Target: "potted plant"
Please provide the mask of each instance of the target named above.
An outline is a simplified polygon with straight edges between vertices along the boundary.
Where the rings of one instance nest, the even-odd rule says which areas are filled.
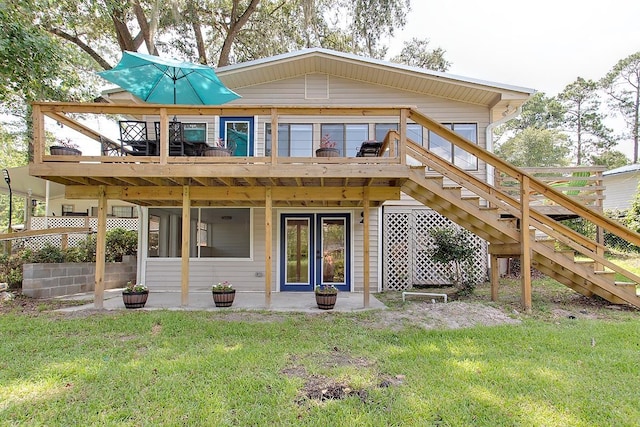
[[[205,148],[203,154],[205,156],[218,156],[216,157],[225,156],[231,156],[232,154],[231,150],[227,147],[224,140],[218,137],[214,142],[212,146]]]
[[[223,281],[213,285],[212,288],[212,294],[214,302],[216,307],[230,307],[233,303],[235,296],[236,291],[233,287],[231,283],[227,281]]]
[[[334,308],[337,298],[338,290],[334,285],[330,284],[324,284],[322,285],[316,285],[315,290],[315,298],[319,309],[328,310]]]
[[[134,284],[130,280],[125,287],[122,292],[123,300],[125,307],[129,309],[140,308],[144,307],[147,300],[149,291],[147,286],[143,284]]]
[[[57,139],[54,145],[50,146],[49,150],[51,155],[80,155],[83,153],[79,150],[79,146],[75,143],[69,138],[62,139]]]
[[[325,134],[321,139],[320,146],[316,151],[316,157],[339,157],[340,152],[336,147],[336,142],[331,140],[329,134]]]

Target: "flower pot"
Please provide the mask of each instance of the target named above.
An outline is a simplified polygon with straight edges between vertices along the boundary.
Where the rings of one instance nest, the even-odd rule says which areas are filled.
[[[235,288],[234,290],[226,291],[218,292],[220,291],[212,291],[213,299],[216,307],[231,307],[235,297]]]
[[[203,156],[225,157],[231,155],[231,153],[229,149],[224,147],[206,147],[203,152]]]
[[[333,309],[335,305],[337,298],[337,293],[329,294],[315,293],[316,302],[319,309],[326,310]]]
[[[336,148],[320,148],[316,150],[316,157],[339,157],[340,153],[338,149]]]
[[[148,296],[149,291],[133,292],[123,292],[122,295],[124,304],[127,309],[143,308],[146,303]]]
[[[53,155],[81,155],[82,153],[81,151],[75,148],[62,146],[51,146],[50,149],[50,154]]]

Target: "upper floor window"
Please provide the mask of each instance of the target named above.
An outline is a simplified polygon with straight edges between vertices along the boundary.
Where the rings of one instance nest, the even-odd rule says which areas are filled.
[[[278,124],[278,157],[312,157],[313,153],[313,126],[310,124]],[[265,126],[265,155],[270,157],[272,148],[271,129],[271,124],[267,123]]]
[[[321,133],[323,137],[327,135],[330,140],[336,142],[336,148],[340,151],[340,156],[347,157],[356,157],[362,143],[363,142],[369,140],[368,133],[368,124],[321,124]]]
[[[188,142],[195,143],[206,143],[206,136],[207,134],[206,123],[183,123],[183,139]]]
[[[398,123],[375,123],[375,135],[376,141],[383,142],[389,130],[393,130],[398,131]],[[420,145],[423,145],[423,128],[420,124],[410,123],[407,126],[407,137],[414,142]]]
[[[429,150],[441,157],[449,161],[455,165],[465,170],[478,170],[478,162],[476,157],[458,147],[453,146],[450,142],[430,131],[429,132]],[[453,123],[442,125],[447,127],[466,139],[477,144],[477,124]]]

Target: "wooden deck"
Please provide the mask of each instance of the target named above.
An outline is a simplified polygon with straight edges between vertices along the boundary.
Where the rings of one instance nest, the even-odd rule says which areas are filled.
[[[271,295],[274,227],[272,223],[273,207],[357,207],[363,209],[363,254],[362,259],[364,306],[368,306],[371,273],[369,269],[370,209],[388,200],[399,199],[402,191],[488,241],[494,267],[499,256],[521,256],[522,272],[534,265],[546,274],[585,295],[598,295],[614,303],[627,303],[640,307],[640,301],[633,288],[621,288],[614,281],[613,272],[617,272],[632,283],[640,283],[640,277],[612,263],[605,256],[604,240],[594,241],[554,221],[543,211],[548,207],[560,214],[582,217],[598,228],[640,247],[640,236],[604,216],[584,202],[591,197],[596,205],[602,201],[599,170],[584,177],[584,171],[562,171],[553,180],[566,182],[564,187],[542,181],[537,173],[516,168],[411,107],[291,107],[255,106],[211,107],[50,103],[33,103],[34,143],[30,174],[66,185],[67,198],[98,199],[98,224],[96,280],[96,306],[100,308],[103,300],[104,256],[107,199],[120,199],[146,206],[182,206],[182,293],[184,306],[188,297],[190,209],[194,206],[258,206],[265,209],[265,301],[268,308]],[[279,121],[303,116],[342,118],[371,117],[371,122],[397,121],[399,130],[387,133],[379,157],[279,157],[277,144]],[[169,157],[168,120],[174,115],[197,116],[258,116],[271,125],[271,157]],[[77,113],[86,113],[160,118],[159,156],[53,156],[45,154],[44,122],[46,117],[70,127],[93,139],[102,146],[104,154],[113,154],[117,142],[76,121],[72,116]],[[407,138],[408,122],[415,123],[443,138],[478,161],[494,168],[500,178],[495,186],[462,169]],[[522,302],[525,309],[531,308],[531,276],[524,274],[522,278]],[[535,238],[539,232],[560,245],[571,248],[571,252],[556,252],[553,245]],[[575,253],[594,261],[590,267],[574,260]],[[492,275],[492,298],[498,297],[497,277]],[[585,195],[585,201],[569,197],[576,191]],[[461,195],[463,191],[476,194],[475,202]],[[507,222],[501,220],[506,214],[517,221]],[[444,178],[457,184],[453,187],[442,182]]]

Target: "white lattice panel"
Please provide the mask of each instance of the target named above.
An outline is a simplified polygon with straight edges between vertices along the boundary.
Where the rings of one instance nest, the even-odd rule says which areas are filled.
[[[383,252],[384,266],[384,289],[391,290],[400,290],[408,288],[411,281],[409,277],[411,272],[410,257],[411,249],[409,248],[410,240],[406,237],[409,235],[411,227],[411,215],[406,213],[398,213],[396,214],[385,214],[383,221]]]
[[[404,290],[414,285],[437,285],[449,283],[442,266],[432,261],[428,255],[429,251],[432,246],[432,240],[429,234],[429,229],[449,227],[461,228],[445,217],[430,209],[418,208],[413,208],[402,212],[385,211],[384,218],[384,242],[383,251],[385,263],[383,286],[385,290]],[[485,241],[477,236],[472,235],[477,246],[481,248],[481,254],[476,259],[476,263],[474,267],[486,274],[487,268],[487,245]]]
[[[90,227],[94,232],[97,231],[98,220],[94,217],[31,217],[31,230],[37,230],[61,227]],[[50,235],[46,236],[38,236],[21,239],[13,239],[15,247],[22,247],[37,250],[41,249],[48,243],[58,247],[61,245],[61,235]],[[115,228],[122,228],[126,230],[138,230],[139,218],[107,218],[107,230],[111,230]],[[74,234],[72,233],[68,235],[68,247],[74,247],[87,238],[86,234]]]

